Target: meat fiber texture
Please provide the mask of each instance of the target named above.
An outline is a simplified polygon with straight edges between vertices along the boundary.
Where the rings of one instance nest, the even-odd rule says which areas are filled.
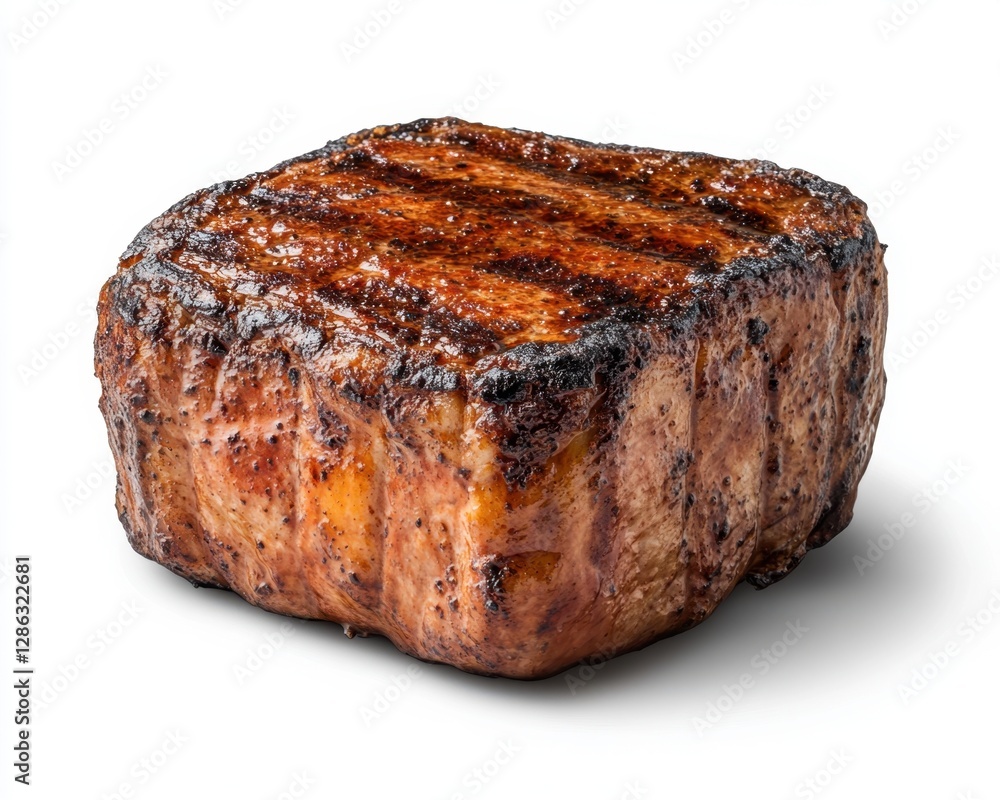
[[[550,676],[584,659],[622,653],[691,627],[708,616],[742,579],[766,587],[848,525],[883,403],[886,282],[882,250],[862,202],[841,186],[769,163],[585,142],[445,118],[365,130],[263,172],[193,193],[149,224],[127,249],[100,298],[95,367],[118,476],[118,511],[133,549],[197,584],[228,588],[255,605],[281,614],[340,622],[349,634],[382,634],[412,656],[482,674],[526,679]]]

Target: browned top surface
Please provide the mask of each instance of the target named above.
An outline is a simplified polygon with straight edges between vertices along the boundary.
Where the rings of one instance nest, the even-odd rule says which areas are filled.
[[[345,333],[425,352],[441,364],[462,365],[527,342],[565,342],[577,339],[582,324],[611,316],[642,321],[675,312],[700,286],[793,261],[804,263],[817,253],[832,254],[843,241],[865,236],[865,205],[843,188],[800,171],[782,170],[767,162],[729,160],[706,155],[593,144],[536,133],[501,129],[448,118],[363,131],[263,173],[195,193],[149,225],[123,256],[122,269],[136,268],[129,282],[167,280],[179,301],[192,310],[260,326],[295,317],[330,334]]]

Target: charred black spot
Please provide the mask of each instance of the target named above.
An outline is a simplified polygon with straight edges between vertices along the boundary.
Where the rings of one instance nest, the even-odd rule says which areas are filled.
[[[766,335],[771,329],[760,317],[755,317],[748,321],[748,340],[751,345],[757,345],[763,342]]]
[[[686,449],[677,453],[670,471],[670,477],[675,480],[685,475],[694,461],[694,454]]]
[[[202,347],[214,355],[219,356],[225,356],[228,352],[228,346],[221,340],[212,333],[203,334],[201,343]]]
[[[505,591],[504,582],[513,573],[506,559],[499,558],[488,560],[480,566],[479,571],[483,578],[482,587],[486,607],[491,611],[499,611]]]
[[[316,441],[332,449],[337,449],[343,447],[349,439],[350,429],[340,416],[334,410],[322,405],[318,405],[318,425],[312,429],[313,437]]]
[[[476,387],[485,401],[503,405],[515,402],[524,398],[526,391],[526,385],[524,379],[516,373],[510,370],[499,368],[492,368],[476,380]]]

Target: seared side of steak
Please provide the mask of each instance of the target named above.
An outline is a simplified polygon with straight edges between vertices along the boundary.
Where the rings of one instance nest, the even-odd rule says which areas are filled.
[[[848,524],[884,398],[886,286],[883,252],[861,202],[842,187],[768,163],[591,143],[443,119],[362,131],[271,170],[194,193],[148,225],[130,246],[100,296],[96,365],[118,475],[118,508],[133,548],[196,583],[230,588],[256,605],[288,615],[341,621],[350,632],[382,634],[407,653],[480,673],[525,678],[549,676],[586,657],[623,652],[689,627],[711,613],[741,579],[766,587]]]

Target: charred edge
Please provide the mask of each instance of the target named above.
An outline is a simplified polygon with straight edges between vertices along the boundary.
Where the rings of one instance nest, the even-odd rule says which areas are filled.
[[[696,292],[708,289],[720,292],[726,297],[731,296],[744,281],[765,280],[776,273],[801,272],[807,269],[808,261],[806,246],[782,234],[771,237],[768,242],[770,253],[766,256],[744,256],[724,264],[712,263],[691,271],[696,287]]]
[[[605,319],[581,326],[579,339],[570,343],[548,344],[526,343],[513,348],[495,359],[486,359],[484,363],[497,362],[472,379],[471,388],[487,402],[507,406],[526,399],[530,388],[537,387],[539,396],[547,397],[597,387],[599,371],[611,377],[625,370],[631,354],[640,359],[647,355],[651,346],[648,335],[633,326],[616,319]]]
[[[576,423],[596,426],[607,435],[616,430],[623,416],[623,407],[635,378],[645,366],[653,343],[646,331],[612,320],[588,324],[580,339],[572,343],[542,346],[535,344],[522,345],[494,359],[495,363],[473,377],[469,388],[490,406],[483,417],[483,424],[492,429],[499,446],[505,479],[510,487],[525,487],[527,482],[558,448],[566,427]],[[580,392],[592,392],[586,420],[578,419]]]
[[[864,255],[874,251],[877,240],[876,230],[867,218],[862,222],[862,234],[860,238],[852,238],[844,239],[831,243],[824,243],[822,247],[829,260],[830,268],[833,273],[838,273],[842,272]]]
[[[192,578],[185,576],[181,577],[185,577],[194,588],[214,589],[219,590],[232,591],[231,587],[222,583],[205,581],[200,579]]]
[[[755,589],[760,590],[770,586],[784,578],[794,570],[804,557],[804,554],[796,554],[790,557],[788,562],[780,569],[757,573],[747,574],[745,578],[746,582]]]
[[[401,387],[434,392],[452,392],[464,388],[463,374],[457,370],[435,364],[433,356],[416,351],[400,351],[392,354],[387,362],[385,375],[390,383]]]
[[[111,279],[111,289],[112,307],[129,325],[138,325],[144,313],[155,313],[147,306],[150,295],[166,294],[186,309],[212,319],[221,319],[227,309],[226,303],[218,297],[214,288],[190,272],[167,260],[167,254],[146,255],[126,271]]]

